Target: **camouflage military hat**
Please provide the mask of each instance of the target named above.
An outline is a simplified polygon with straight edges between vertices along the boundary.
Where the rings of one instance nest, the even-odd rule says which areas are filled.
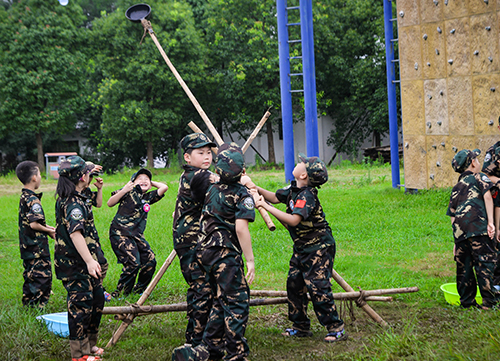
[[[479,149],[470,150],[466,149],[462,149],[464,150],[459,151],[454,157],[452,161],[452,166],[455,171],[459,173],[463,173],[470,165],[472,162],[472,160],[476,158],[481,152]]]
[[[134,182],[137,177],[142,174],[144,174],[148,176],[151,181],[152,179],[152,172],[145,168],[141,168],[140,170],[135,173],[131,176],[131,181]]]
[[[222,183],[233,183],[239,181],[245,167],[245,161],[244,163],[243,153],[241,149],[237,144],[232,142],[233,143],[225,143],[219,148],[217,157],[216,166],[216,171],[219,175]]]
[[[216,144],[209,139],[204,133],[193,133],[186,136],[181,140],[180,144],[185,154],[188,149],[195,149],[200,148],[206,146],[212,147],[216,147]]]
[[[60,176],[67,177],[72,181],[76,181],[80,179],[84,175],[93,169],[95,165],[88,165],[81,157],[77,156],[71,156],[64,160],[60,164],[58,172]]]
[[[328,181],[328,175],[326,166],[324,162],[319,158],[315,156],[310,157],[306,157],[303,153],[299,153],[298,157],[301,162],[305,163],[307,172],[309,179],[310,184],[315,187],[319,187],[323,184]]]

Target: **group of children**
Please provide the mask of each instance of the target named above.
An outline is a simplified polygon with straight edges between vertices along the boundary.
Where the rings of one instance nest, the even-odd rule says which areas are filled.
[[[317,189],[328,180],[326,165],[318,158],[299,155],[299,162],[293,172],[295,179],[292,184],[274,193],[256,186],[246,174],[243,153],[236,143],[224,144],[218,149],[214,174],[209,170],[213,160],[212,148],[216,146],[204,133],[193,133],[183,138],[180,143],[186,163],[180,179],[173,224],[173,244],[180,261],[181,271],[188,285],[186,343],[172,353],[172,360],[246,360],[250,351],[245,336],[249,312],[250,286],[255,277],[255,263],[248,224],[254,221],[256,206],[264,208],[286,225],[294,242],[287,283],[289,318],[293,325],[282,333],[288,337],[311,337],[310,321],[307,315],[308,293],[320,323],[327,328],[326,343],[348,339],[335,305],[330,282],[335,254],[335,242],[317,195]],[[19,226],[21,254],[24,267],[23,306],[44,307],[49,299],[52,275],[47,235],[55,239],[54,265],[57,278],[61,280],[68,293],[67,303],[72,361],[99,360],[104,350],[97,346],[97,335],[105,299],[102,283],[108,267],[94,223],[92,208],[102,206],[102,179],[96,176],[102,168],[75,155],[60,163],[56,207],[56,228],[46,225],[39,194],[35,193],[40,185],[41,176],[37,163],[26,161],[19,164],[15,172],[24,185],[20,203]],[[150,170],[142,169],[132,176],[131,181],[112,194],[108,201],[108,206],[120,205],[111,225],[109,236],[112,247],[123,269],[114,295],[143,292],[151,280],[156,268],[155,254],[143,236],[150,205],[160,200],[168,188],[164,183],[153,182]],[[268,203],[286,203],[286,213]],[[97,192],[88,189],[94,178]],[[245,274],[243,255],[248,269]]]

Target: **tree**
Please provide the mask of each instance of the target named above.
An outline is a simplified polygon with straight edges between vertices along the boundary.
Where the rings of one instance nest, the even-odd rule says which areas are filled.
[[[364,140],[372,133],[385,134],[388,130],[388,118],[385,70],[385,50],[383,32],[383,3],[373,0],[322,0],[314,2],[313,13],[314,17],[315,52],[318,98],[319,106],[322,112],[331,116],[335,127],[330,133],[328,144],[334,146],[338,152],[343,140],[348,136],[343,151],[356,153]]]
[[[140,37],[143,33],[142,26],[128,21],[124,16],[124,11],[119,4],[117,11],[93,22],[93,46],[96,50],[92,62],[95,67],[95,71],[102,72],[103,78],[94,97],[95,105],[102,107],[102,133],[108,143],[126,153],[132,149],[137,150],[142,148],[142,152],[134,151],[134,156],[147,157],[149,167],[153,166],[153,158],[159,156],[166,157],[169,149],[177,149],[177,145],[183,134],[182,130],[190,120],[199,119],[199,116],[174,76],[165,63],[160,53],[148,35],[139,46]],[[159,42],[182,77],[195,94],[196,85],[203,81],[205,48],[201,40],[201,34],[194,26],[192,11],[189,5],[172,0],[151,3],[152,11],[150,20]]]
[[[276,27],[277,25],[275,0],[252,0],[242,1],[220,0],[208,0],[205,8],[206,38],[209,49],[209,83],[213,84],[207,92],[213,100],[211,110],[216,115],[220,127],[223,122],[228,132],[238,132],[242,135],[247,135],[252,131],[267,109],[273,107],[272,117],[268,121],[269,162],[275,162],[272,132],[272,122],[276,120],[280,108],[279,63]]]
[[[1,128],[6,134],[29,132],[37,145],[38,162],[42,171],[44,170],[43,133],[50,132],[61,134],[73,128],[77,120],[75,115],[84,103],[85,61],[84,55],[78,50],[82,32],[77,26],[83,24],[84,18],[78,5],[71,3],[65,7],[50,4],[41,0],[30,0],[23,2],[15,2],[7,11],[8,17],[1,30],[10,31],[12,35],[0,57],[0,114]]]

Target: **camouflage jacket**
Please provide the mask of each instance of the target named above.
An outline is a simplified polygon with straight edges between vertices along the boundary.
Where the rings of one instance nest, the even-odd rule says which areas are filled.
[[[469,170],[461,174],[457,184],[453,187],[448,208],[446,215],[456,218],[452,226],[455,242],[459,242],[472,237],[487,235],[487,214],[483,196],[493,185],[487,176],[482,173],[475,174]]]
[[[286,204],[286,212],[290,214],[297,214],[303,217],[301,221],[296,227],[288,226],[288,229],[294,243],[294,252],[311,252],[326,247],[335,243],[332,233],[317,195],[318,191],[315,187],[304,187],[300,188],[296,187],[296,182],[292,181],[291,185],[277,191],[276,196],[280,202]]]
[[[164,195],[159,196],[157,190],[145,193],[143,193],[139,185],[136,185],[132,190],[123,196],[120,200],[117,212],[111,224],[110,230],[110,234],[116,232],[125,237],[142,237],[146,227],[148,213],[150,210],[150,205],[155,203],[162,199]],[[112,192],[112,195],[116,194],[119,190]]]
[[[239,183],[223,184],[225,183],[217,183],[209,187],[203,209],[200,223],[201,231],[198,247],[198,249],[203,250],[212,247],[222,247],[234,249],[241,254],[242,250],[238,240],[235,228],[236,219],[246,219],[252,222],[255,220],[255,205],[252,197],[244,186]]]
[[[99,252],[102,252],[98,240],[94,238],[96,235],[93,219],[89,214],[88,201],[91,200],[86,192],[81,193],[74,191],[72,195],[65,199],[58,198],[56,202],[56,235],[54,263],[57,278],[63,280],[85,279],[90,277],[86,264],[78,252],[70,236],[73,232],[81,231],[92,257],[97,261]]]
[[[97,206],[97,192],[94,192],[87,188],[82,192],[88,197],[85,202],[87,207],[89,219],[92,225],[92,227],[90,231],[92,240],[93,239],[100,244],[100,241],[97,230],[95,226],[93,214],[92,210],[92,206]],[[107,262],[102,249],[101,245],[98,249],[98,262],[101,264],[106,264]]]
[[[19,228],[19,238],[21,259],[28,260],[38,258],[50,258],[48,239],[48,237],[46,233],[34,231],[30,226],[30,223],[37,222],[45,226],[46,224],[44,213],[41,204],[42,193],[37,193],[23,187],[19,205],[19,220],[18,224]]]
[[[200,230],[200,220],[203,203],[195,201],[191,195],[191,189],[190,185],[191,181],[196,174],[210,171],[186,165],[183,165],[184,171],[180,178],[177,198],[175,207],[173,223],[173,235],[174,249],[188,248],[196,245],[197,243]]]
[[[486,151],[484,159],[482,168],[482,172],[486,173],[488,175],[492,175],[500,178],[500,168],[498,163],[500,159],[500,141],[493,145]]]

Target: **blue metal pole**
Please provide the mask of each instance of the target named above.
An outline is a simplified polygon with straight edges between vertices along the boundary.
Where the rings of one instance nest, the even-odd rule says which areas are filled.
[[[392,185],[393,188],[398,188],[400,183],[399,152],[397,113],[396,88],[395,81],[394,48],[394,44],[391,40],[393,39],[393,25],[391,21],[392,17],[392,4],[391,0],[383,0],[384,10],[385,43],[386,47],[386,60],[387,82],[388,100],[389,122],[390,139],[391,161]]]
[[[302,41],[303,76],[304,84],[305,125],[307,152],[307,156],[319,156],[318,132],[317,115],[316,89],[315,72],[314,47],[313,25],[312,0],[300,0],[301,35]]]
[[[292,175],[295,164],[294,143],[292,105],[290,71],[289,54],[288,33],[287,24],[288,20],[286,6],[286,0],[277,0],[277,13],[279,52],[280,80],[282,123],[285,173],[286,181],[288,182],[294,179],[293,174]]]

